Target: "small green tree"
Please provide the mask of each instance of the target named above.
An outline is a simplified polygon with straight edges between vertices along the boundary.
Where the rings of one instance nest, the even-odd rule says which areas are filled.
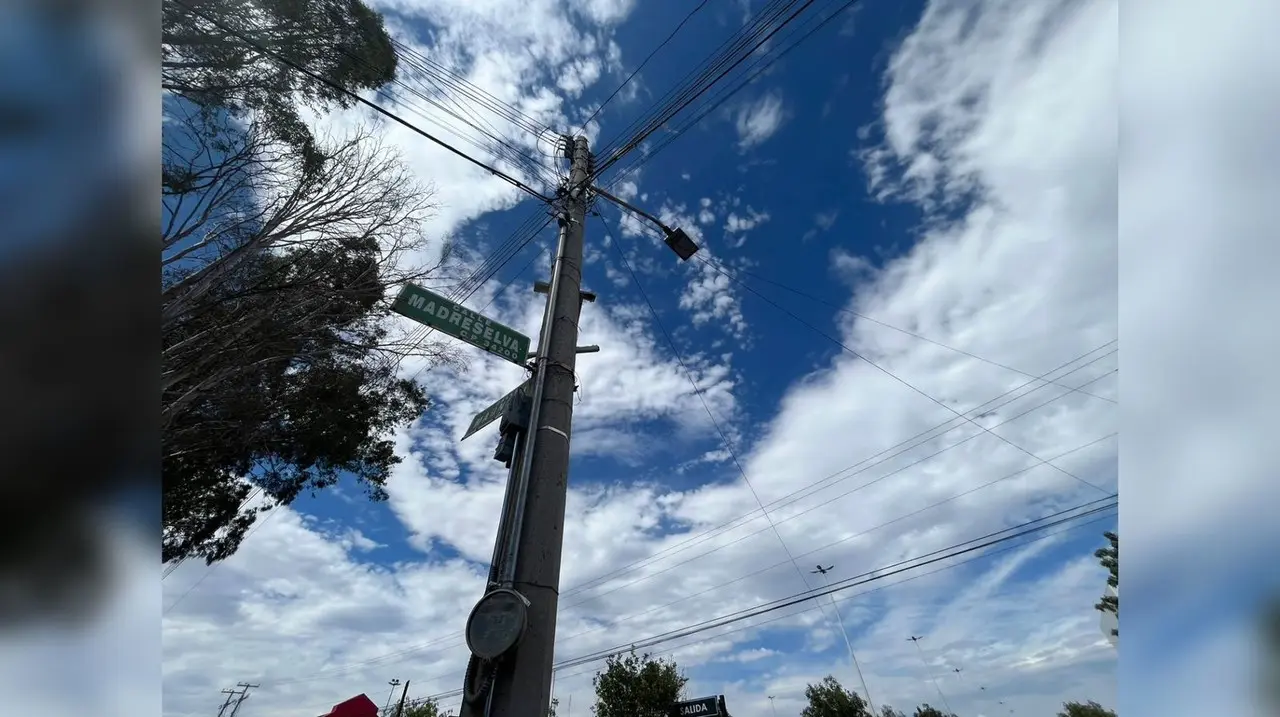
[[[827,675],[818,685],[810,684],[806,687],[805,694],[808,704],[801,713],[802,717],[874,717],[861,697],[852,691],[844,689],[840,683],[833,676]]]
[[[592,682],[597,695],[593,711],[597,717],[665,717],[672,703],[678,701],[688,680],[679,670],[674,661],[653,659],[649,654],[638,656],[633,652],[608,658],[605,670],[597,673]]]
[[[1118,590],[1118,537],[1116,533],[1110,531],[1103,533],[1110,545],[1099,549],[1094,554],[1109,572],[1107,583],[1111,588]],[[1094,608],[1102,612],[1112,612],[1118,621],[1118,595],[1103,595]],[[1113,636],[1118,636],[1118,627],[1112,629]]]
[[[908,717],[905,713],[892,707],[892,706],[886,704],[882,706],[881,710],[880,717]]]
[[[924,703],[916,708],[913,717],[957,717],[952,713],[947,713],[932,706],[927,703]]]
[[[441,709],[436,701],[432,699],[426,699],[405,705],[403,710],[398,717],[449,717]],[[397,710],[395,705],[388,710],[391,717],[397,717]]]
[[[1116,717],[1116,712],[1102,707],[1099,703],[1092,701],[1082,703],[1080,702],[1069,701],[1064,703],[1063,708],[1059,713],[1057,717]]]

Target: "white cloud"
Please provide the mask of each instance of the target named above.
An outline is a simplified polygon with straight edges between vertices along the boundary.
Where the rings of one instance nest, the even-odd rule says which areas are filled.
[[[701,230],[683,205],[664,204],[656,214],[666,225],[683,227],[701,247],[699,254],[704,260],[689,262],[685,274],[688,278],[679,300],[679,307],[690,312],[689,317],[695,328],[714,324],[740,342],[746,341],[747,322],[742,310],[740,299],[729,277],[705,261],[712,256],[711,250],[705,246]]]
[[[786,119],[782,100],[779,95],[771,93],[763,96],[757,100],[740,108],[736,118],[736,128],[739,139],[739,148],[744,151],[759,145],[771,137],[780,127]]]
[[[724,229],[726,233],[741,233],[746,232],[769,220],[771,216],[766,212],[758,212],[748,206],[746,215],[741,215],[731,212],[727,217]]]
[[[714,223],[716,219],[716,215],[712,209],[712,199],[704,197],[700,200],[700,204],[698,212],[698,222],[703,225],[708,225]]]

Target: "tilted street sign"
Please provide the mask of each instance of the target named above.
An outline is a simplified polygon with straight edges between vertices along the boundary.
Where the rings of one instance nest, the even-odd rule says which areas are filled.
[[[723,709],[724,704],[722,695],[713,696],[680,702],[673,704],[669,710],[670,717],[727,717]]]
[[[464,440],[502,416],[514,400],[522,391],[527,393],[531,387],[531,380],[526,380],[525,382],[474,416],[467,430],[459,440]]]
[[[530,339],[511,328],[476,313],[424,288],[407,283],[392,305],[392,310],[418,322],[436,329],[521,366],[525,365],[529,353]]]

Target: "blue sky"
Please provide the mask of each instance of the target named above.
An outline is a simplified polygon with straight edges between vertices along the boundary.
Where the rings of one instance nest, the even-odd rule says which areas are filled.
[[[704,251],[769,299],[872,361],[873,366],[698,261],[681,264],[659,242],[601,202],[601,211],[659,314],[656,324],[597,219],[590,220],[584,284],[601,298],[583,311],[580,342],[603,347],[581,358],[557,658],[568,659],[801,591],[812,563],[834,564],[836,580],[968,540],[1115,491],[1118,417],[1115,206],[1101,191],[1115,175],[1115,129],[1098,120],[1112,110],[1114,9],[1106,2],[1080,2],[1061,12],[1000,1],[975,5],[867,2],[824,29],[613,190],[696,235]],[[326,706],[362,691],[381,703],[388,678],[412,679],[416,697],[456,689],[466,654],[454,638],[480,590],[496,524],[504,471],[491,459],[494,428],[457,442],[472,414],[520,382],[522,370],[470,349],[467,372],[401,367],[424,384],[437,405],[396,439],[402,456],[384,504],[368,504],[350,483],[274,512],[224,566],[184,565],[165,581],[166,713],[201,715],[222,687],[243,679],[263,684],[241,715],[260,717]],[[935,700],[933,673],[960,715],[1002,715],[978,684],[1023,713],[1049,713],[1068,698],[1115,704],[1115,658],[1092,609],[1106,578],[1092,554],[1116,519],[1109,513],[1096,523],[939,572],[936,565],[852,589],[839,606],[874,700],[904,709]],[[579,3],[399,0],[384,5],[399,36],[557,129],[577,125],[688,11],[686,3],[595,0]],[[691,676],[690,695],[724,693],[735,715],[764,717],[774,694],[779,714],[799,713],[805,685],[830,674],[860,692],[829,603],[761,627],[665,645]],[[427,233],[454,240],[464,259],[480,259],[535,210],[531,202],[410,133],[388,125],[384,134],[422,181],[434,183],[441,206]],[[596,147],[612,139],[735,29],[755,3],[713,0],[586,129]],[[540,306],[529,285],[546,274],[545,258],[518,270],[554,239],[548,229],[466,304],[535,336]],[[1068,362],[1052,379],[1088,394],[1034,381],[979,421],[999,439],[955,417]],[[586,709],[592,664],[558,675],[555,695]],[[748,488],[663,335],[668,330],[750,482]],[[356,109],[315,120],[340,132],[371,119]],[[879,462],[866,460],[939,425],[949,429]],[[743,515],[747,523],[692,547],[682,542]],[[753,275],[818,296],[824,305],[754,279]],[[593,580],[638,560],[637,568],[602,583]],[[925,661],[905,639],[925,635]],[[430,121],[399,107],[410,122]]]

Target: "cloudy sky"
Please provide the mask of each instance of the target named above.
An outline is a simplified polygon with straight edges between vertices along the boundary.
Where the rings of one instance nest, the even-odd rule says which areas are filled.
[[[1118,298],[1118,9],[1115,0],[1047,2],[932,0],[858,3],[631,173],[623,162],[602,181],[698,238],[705,260],[681,263],[638,222],[602,203],[588,226],[584,285],[600,296],[583,311],[580,342],[602,350],[580,358],[556,656],[567,661],[816,587],[813,564],[832,565],[832,581],[852,577],[1111,494],[1117,487],[1120,357]],[[467,656],[459,633],[486,576],[506,472],[492,458],[493,427],[459,443],[471,415],[522,381],[522,369],[468,348],[469,368],[459,372],[403,363],[436,400],[431,411],[397,437],[401,457],[384,504],[369,504],[349,485],[268,514],[233,558],[214,568],[185,563],[163,582],[164,713],[176,717],[211,715],[236,682],[260,683],[240,717],[314,715],[359,692],[383,704],[390,679],[411,680],[410,698],[455,691]],[[690,677],[688,696],[723,694],[737,717],[799,713],[805,686],[829,674],[863,692],[834,617],[838,608],[875,705],[947,704],[960,715],[1051,714],[1068,698],[1116,704],[1116,652],[1101,635],[1095,603],[1106,579],[1092,554],[1117,519],[1113,510],[1033,536],[847,589],[836,604],[812,602],[651,648],[676,660]],[[555,132],[576,129],[688,12],[691,3],[614,0],[390,0],[378,4],[402,40]],[[540,210],[516,191],[401,127],[384,130],[442,205],[427,231],[479,261]],[[759,0],[711,0],[585,129],[595,147],[606,147],[759,8]],[[548,229],[467,302],[535,337],[541,304],[530,283],[547,275]],[[561,714],[590,714],[592,662],[556,673]],[[547,139],[492,114],[486,119],[555,175]],[[387,105],[448,140],[450,118],[436,107]],[[354,111],[320,121],[339,129],[374,120]],[[508,163],[502,166],[535,184],[548,178]]]

